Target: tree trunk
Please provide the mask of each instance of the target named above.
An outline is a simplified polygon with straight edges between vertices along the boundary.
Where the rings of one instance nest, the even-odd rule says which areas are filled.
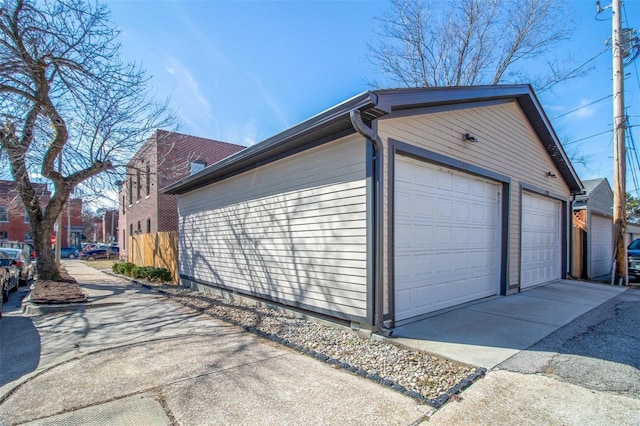
[[[53,222],[45,220],[36,221],[37,223],[32,223],[33,237],[34,244],[37,255],[37,266],[36,264],[38,279],[41,280],[58,280],[62,278],[55,257],[54,253],[51,247],[50,237],[53,233]]]

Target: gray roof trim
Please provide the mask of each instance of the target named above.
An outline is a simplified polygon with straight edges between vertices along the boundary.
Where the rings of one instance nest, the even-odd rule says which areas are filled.
[[[350,123],[349,112],[354,109],[360,110],[364,121],[370,121],[396,111],[433,106],[503,99],[515,99],[523,110],[570,190],[574,194],[582,193],[584,188],[571,164],[538,100],[529,85],[500,85],[498,86],[482,86],[435,88],[390,89],[364,92],[284,131],[206,168],[198,173],[183,179],[162,190],[164,193],[179,194],[187,192],[226,178],[236,173],[268,163],[274,158],[280,158],[288,152],[296,152],[299,148],[319,139],[329,140],[332,135],[344,135],[345,131],[355,131]]]
[[[383,111],[376,105],[376,94],[369,92],[365,92],[314,116],[274,136],[207,167],[201,171],[185,178],[163,189],[162,192],[170,194],[178,194],[187,192],[209,184],[234,174],[235,171],[244,170],[270,162],[271,158],[277,157],[288,151],[292,151],[317,139],[324,139],[331,135],[343,135],[345,130],[349,129],[355,133],[349,117],[350,111],[356,109],[362,111],[363,120],[372,120],[389,112]]]

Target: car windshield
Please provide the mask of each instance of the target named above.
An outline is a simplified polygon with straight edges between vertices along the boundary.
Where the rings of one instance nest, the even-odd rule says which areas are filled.
[[[19,255],[20,251],[18,250],[4,249],[0,249],[4,252],[10,257],[13,259],[17,258]]]
[[[636,250],[640,249],[640,239],[635,239],[628,247],[628,249],[632,250]]]

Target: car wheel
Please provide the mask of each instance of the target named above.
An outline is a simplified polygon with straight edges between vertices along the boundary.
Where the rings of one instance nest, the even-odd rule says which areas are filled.
[[[68,258],[71,259],[75,259],[75,255],[71,253],[71,254],[68,255]]]
[[[21,277],[20,276],[17,282],[16,289],[16,290],[21,286],[26,286],[28,282],[29,281],[25,278]]]
[[[87,261],[94,261],[97,259],[93,256],[88,256],[87,259]]]

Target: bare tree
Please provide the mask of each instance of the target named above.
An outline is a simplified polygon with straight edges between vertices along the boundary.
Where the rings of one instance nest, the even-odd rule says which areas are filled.
[[[404,87],[459,86],[483,84],[516,83],[531,83],[539,91],[548,89],[557,82],[580,75],[584,68],[565,70],[572,62],[566,58],[559,60],[548,58],[548,53],[568,37],[572,28],[568,11],[564,2],[556,0],[455,0],[445,1],[423,0],[391,0],[392,8],[388,13],[377,18],[376,31],[378,35],[377,42],[370,44],[370,61],[393,83]],[[373,80],[372,85],[380,85]]]
[[[135,64],[122,62],[119,56],[118,29],[109,19],[109,10],[98,3],[74,0],[0,0],[0,147],[3,161],[8,164],[33,228],[33,238],[38,258],[38,274],[43,279],[58,279],[59,273],[49,241],[56,219],[73,190],[79,185],[104,191],[107,183],[119,180],[127,161],[154,128],[172,124],[174,120],[165,103],[159,104],[150,99],[147,87],[149,76]],[[53,191],[50,201],[45,204],[34,190],[32,181],[37,179],[49,184]]]

